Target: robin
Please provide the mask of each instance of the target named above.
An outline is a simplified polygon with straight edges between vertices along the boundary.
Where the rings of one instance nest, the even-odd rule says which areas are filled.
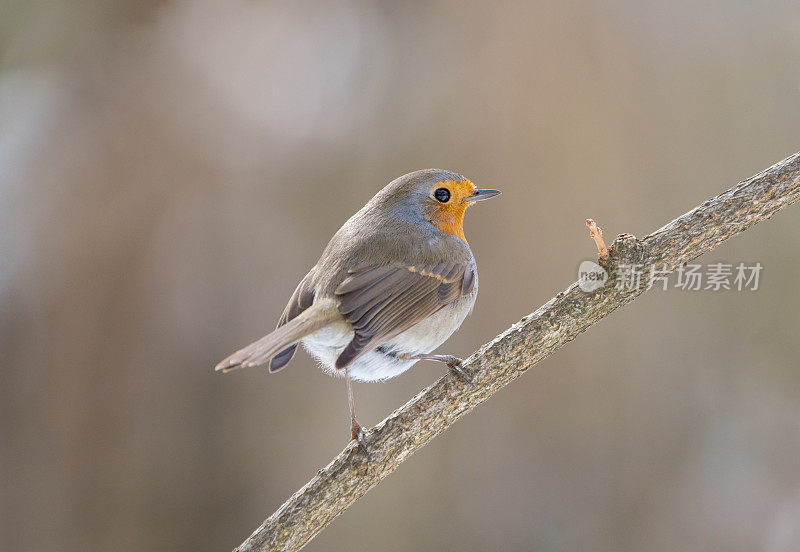
[[[317,263],[299,283],[273,332],[231,355],[216,366],[217,371],[227,372],[240,367],[252,367],[268,364],[270,372],[277,372],[287,365],[301,342],[327,373],[346,378],[352,437],[367,452],[364,433],[355,416],[351,381],[372,382],[388,380],[406,371],[420,359],[444,362],[451,371],[474,387],[457,356],[430,354],[457,330],[473,308],[478,289],[476,262],[464,234],[463,219],[468,206],[501,194],[498,190],[477,188],[471,181],[456,173],[436,168],[409,173],[396,179],[381,190],[334,234]]]

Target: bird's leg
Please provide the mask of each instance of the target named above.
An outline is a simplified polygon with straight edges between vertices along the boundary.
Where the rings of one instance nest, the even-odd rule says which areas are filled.
[[[414,354],[415,355],[399,353],[396,357],[401,360],[431,360],[445,363],[450,371],[474,388],[477,388],[467,373],[462,368],[462,359],[451,355],[425,354],[426,353]]]
[[[349,375],[349,370],[345,367],[345,377],[347,386],[349,410],[350,414],[351,430],[352,439],[357,441],[359,446],[364,452],[369,462],[371,460],[366,444],[365,433],[363,429],[356,419],[354,408],[354,400],[351,379]]]

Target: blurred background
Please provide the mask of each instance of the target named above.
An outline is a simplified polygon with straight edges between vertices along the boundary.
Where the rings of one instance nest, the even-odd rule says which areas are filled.
[[[5,550],[215,551],[232,549],[348,442],[346,386],[320,372],[304,351],[279,375],[253,369],[222,377],[211,369],[218,360],[272,328],[294,288],[337,228],[393,177],[423,167],[449,168],[505,195],[468,213],[466,230],[480,267],[481,293],[473,315],[441,350],[463,357],[576,280],[579,261],[595,256],[583,220],[594,217],[610,238],[623,231],[643,236],[697,204],[800,149],[800,7],[796,2],[572,1],[501,4],[450,2],[88,1],[1,0],[0,13],[0,542]],[[756,292],[655,290],[598,324],[424,448],[311,542],[308,551],[436,550],[749,551],[784,552],[800,550],[800,291],[799,208],[791,208],[703,257],[700,262],[762,263],[760,287]],[[437,363],[424,363],[385,384],[355,385],[360,422],[371,427],[444,372]]]

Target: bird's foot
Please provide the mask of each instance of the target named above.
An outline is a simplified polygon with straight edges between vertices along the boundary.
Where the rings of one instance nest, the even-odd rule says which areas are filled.
[[[351,421],[351,430],[352,440],[355,440],[358,444],[359,448],[363,451],[366,457],[368,462],[372,462],[371,456],[367,447],[366,442],[366,434],[364,430],[354,417]]]
[[[411,355],[405,354],[399,354],[396,356],[402,360],[431,360],[445,363],[451,372],[475,389],[476,386],[467,373],[463,370],[462,366],[463,360],[452,355],[448,355],[428,354],[422,353],[420,354]]]
[[[462,365],[463,361],[459,358],[451,355],[442,355],[442,360],[447,366],[449,370],[472,387],[475,390],[476,386],[467,373],[463,370]]]

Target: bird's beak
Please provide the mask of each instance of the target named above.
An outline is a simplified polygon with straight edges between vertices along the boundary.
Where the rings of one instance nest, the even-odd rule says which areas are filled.
[[[473,194],[465,198],[464,197],[464,201],[471,204],[472,203],[489,199],[498,195],[501,193],[499,190],[493,189],[476,189]]]

